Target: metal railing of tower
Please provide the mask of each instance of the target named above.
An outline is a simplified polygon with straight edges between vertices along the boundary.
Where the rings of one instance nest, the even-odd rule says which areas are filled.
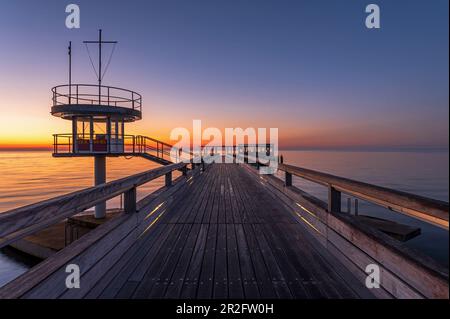
[[[98,85],[84,84],[72,84],[70,85],[60,85],[52,88],[53,98],[53,106],[64,105],[99,105],[119,107],[129,108],[141,112],[142,110],[142,97],[139,93],[126,89],[110,86],[100,86],[101,95],[96,90],[100,89]]]

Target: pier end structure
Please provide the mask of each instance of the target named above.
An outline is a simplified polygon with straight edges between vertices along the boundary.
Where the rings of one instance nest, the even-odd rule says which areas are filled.
[[[69,84],[61,85],[52,88],[52,101],[51,114],[55,116],[72,122],[72,132],[64,134],[54,134],[54,142],[53,157],[78,157],[91,156],[95,158],[94,167],[94,180],[96,186],[106,182],[106,156],[120,156],[133,155],[137,152],[138,144],[136,140],[138,137],[125,134],[125,124],[140,120],[142,116],[142,96],[131,90],[115,87],[102,85],[102,77],[106,73],[102,72],[102,56],[101,52],[103,44],[116,44],[116,41],[102,41],[102,31],[99,30],[99,41],[85,41],[85,44],[98,44],[99,52],[98,63],[98,84],[73,84],[71,76],[71,42],[69,46]],[[106,215],[106,202],[95,205],[95,218],[104,218]]]

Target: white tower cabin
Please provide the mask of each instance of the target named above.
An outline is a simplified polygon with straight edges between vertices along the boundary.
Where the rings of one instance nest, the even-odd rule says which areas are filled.
[[[96,71],[98,79],[98,84],[72,84],[71,73],[71,43],[69,47],[69,84],[56,86],[52,89],[53,97],[52,115],[72,122],[72,132],[68,134],[55,134],[53,157],[74,157],[91,156],[95,158],[95,186],[106,182],[106,156],[121,156],[134,155],[136,151],[136,136],[125,136],[125,124],[133,122],[142,118],[142,99],[141,95],[130,90],[102,85],[102,79],[105,73],[102,73],[102,45],[109,43],[115,45],[116,41],[102,41],[102,30],[99,30],[99,41],[84,41],[85,45],[94,44],[98,45],[98,67]],[[95,218],[102,218],[106,217],[106,201],[95,206]]]

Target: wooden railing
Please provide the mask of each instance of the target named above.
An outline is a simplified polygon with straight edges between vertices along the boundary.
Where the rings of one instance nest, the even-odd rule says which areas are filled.
[[[166,186],[172,185],[172,172],[176,170],[182,170],[184,175],[186,173],[187,163],[178,163],[154,169],[141,173],[93,187],[74,192],[27,206],[11,210],[0,214],[0,248],[10,244],[22,238],[55,224],[64,219],[77,214],[100,203],[120,195],[124,193],[124,211],[127,213],[132,213],[136,211],[136,188],[141,185],[165,175],[165,180]]]
[[[366,266],[373,264],[380,267],[380,289],[371,289],[378,298],[449,298],[448,268],[420,252],[407,246],[376,229],[360,222],[355,216],[341,211],[341,192],[443,228],[448,230],[449,203],[444,202],[328,174],[285,164],[279,164],[278,169],[285,172],[283,180],[273,175],[260,175],[256,168],[263,164],[259,163],[255,165],[243,164],[253,173],[259,175],[259,180],[267,186],[270,192],[290,208],[298,222],[306,227],[308,232],[358,278],[363,282],[367,277]],[[328,189],[328,200],[325,202],[301,190],[293,185],[293,175],[329,188]]]
[[[435,225],[448,230],[449,228],[449,203],[420,196],[413,194],[374,185],[308,169],[285,164],[279,164],[278,169],[285,172],[285,182],[286,186],[292,186],[292,175],[320,184],[328,188],[328,211],[341,212],[341,192],[389,209]]]
[[[176,198],[175,194],[186,191],[191,184],[206,167],[192,163],[192,170],[187,171],[186,163],[177,163],[155,169],[101,185],[51,199],[39,203],[0,214],[0,243],[0,247],[19,239],[75,214],[100,202],[121,194],[125,195],[124,211],[83,236],[80,240],[75,241],[12,281],[0,288],[0,299],[9,298],[31,298],[35,299],[74,298],[89,297],[88,293],[93,289],[103,289],[101,285],[96,286],[101,280],[103,275],[110,269],[121,256],[128,252],[137,239],[149,230],[166,211],[166,207]],[[84,282],[79,289],[68,289],[65,283],[67,264],[75,264],[80,266],[80,275]],[[165,185],[136,202],[136,188],[141,185],[165,175]],[[183,175],[173,179],[171,174],[175,170],[183,170]]]

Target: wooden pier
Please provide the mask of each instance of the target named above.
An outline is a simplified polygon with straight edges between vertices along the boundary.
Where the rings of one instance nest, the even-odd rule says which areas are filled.
[[[0,289],[0,298],[190,298],[205,299],[244,298],[248,299],[271,298],[448,298],[448,268],[443,267],[430,258],[411,249],[384,233],[361,222],[353,216],[341,211],[341,193],[345,193],[437,225],[448,230],[448,203],[433,200],[280,163],[279,169],[285,172],[285,180],[272,175],[259,175],[256,166],[245,163],[237,164],[199,164],[177,163],[0,214],[0,248],[79,213],[101,202],[124,194],[124,212],[74,242]],[[329,190],[329,202],[324,203],[292,185],[292,174],[326,186]],[[165,178],[165,186],[136,203],[136,188],[157,178]],[[66,288],[66,267],[69,263],[78,265],[81,273],[80,289]],[[377,264],[381,271],[380,288],[369,289],[364,285],[367,277],[366,267],[370,264]],[[174,180],[172,171],[182,171],[182,175]]]

